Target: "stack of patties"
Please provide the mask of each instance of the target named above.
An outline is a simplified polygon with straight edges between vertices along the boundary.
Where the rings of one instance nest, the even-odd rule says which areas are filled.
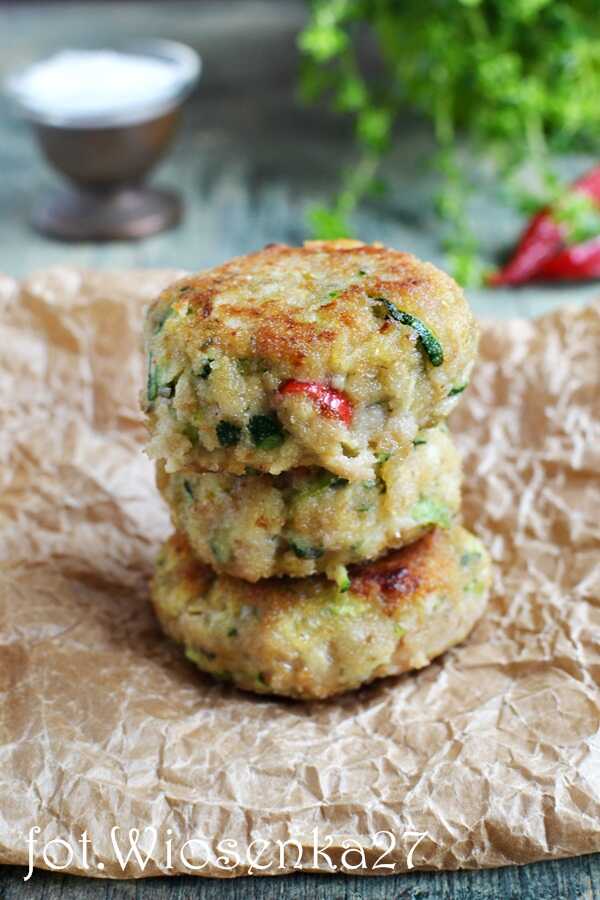
[[[308,242],[302,249],[276,245],[175,283],[151,305],[147,317],[148,382],[144,403],[151,437],[147,451],[157,462],[157,483],[170,508],[176,532],[161,550],[153,583],[153,601],[163,628],[201,669],[247,690],[305,698],[322,698],[355,688],[374,679],[421,667],[466,636],[485,607],[490,577],[489,559],[480,542],[459,525],[461,464],[445,422],[468,383],[477,350],[478,328],[462,292],[449,276],[407,254],[354,241]]]

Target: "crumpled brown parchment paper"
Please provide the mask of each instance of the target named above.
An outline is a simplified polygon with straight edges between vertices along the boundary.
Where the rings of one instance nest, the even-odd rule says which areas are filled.
[[[56,268],[20,284],[0,280],[0,525],[0,862],[29,864],[29,831],[36,826],[33,863],[96,876],[131,877],[193,871],[202,875],[276,874],[291,870],[298,854],[291,846],[282,866],[277,841],[296,840],[304,850],[303,869],[336,870],[383,874],[415,868],[491,867],[600,851],[600,304],[525,321],[486,325],[475,380],[452,424],[465,456],[465,520],[491,548],[497,572],[489,613],[465,643],[419,674],[388,680],[334,702],[302,704],[249,697],[203,678],[160,634],[147,601],[147,582],[159,543],[169,530],[167,514],[154,487],[151,465],[140,450],[144,435],[136,398],[144,375],[139,340],[143,305],[174,273],[98,274]],[[120,864],[113,841],[126,852],[132,827],[140,830],[139,848],[149,862]],[[365,849],[366,869],[357,848],[343,857],[345,841]],[[397,846],[375,865],[393,839],[376,832],[391,832]]]

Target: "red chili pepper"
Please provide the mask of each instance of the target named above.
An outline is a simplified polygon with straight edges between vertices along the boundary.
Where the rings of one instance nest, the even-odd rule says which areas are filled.
[[[600,236],[585,242],[565,248],[548,260],[537,274],[540,280],[570,280],[574,281],[600,278]]]
[[[317,406],[322,414],[331,418],[337,418],[347,425],[351,424],[353,413],[352,403],[346,394],[329,386],[316,382],[304,382],[292,379],[285,382],[279,389],[279,394],[283,396],[297,394],[302,394],[311,399]]]
[[[524,232],[517,246],[515,253],[504,267],[490,276],[488,282],[491,286],[512,285],[524,283],[536,275],[540,268],[562,246],[562,235],[560,227],[556,224],[549,213],[545,211],[536,214]]]
[[[547,207],[535,215],[523,233],[512,257],[502,269],[490,276],[488,282],[492,286],[521,284],[535,277],[542,277],[542,272],[547,264],[559,253],[562,255],[565,235],[564,227],[553,219],[552,209]],[[600,202],[600,166],[596,166],[572,184],[571,190],[580,192]],[[549,277],[559,278],[559,273]],[[579,277],[594,277],[591,275],[583,275]]]

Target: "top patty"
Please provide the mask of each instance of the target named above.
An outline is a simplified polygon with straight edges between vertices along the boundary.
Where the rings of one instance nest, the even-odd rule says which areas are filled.
[[[407,452],[418,430],[444,418],[451,410],[468,381],[476,353],[478,330],[462,291],[448,275],[408,254],[354,241],[310,242],[300,249],[274,245],[172,285],[150,306],[145,327],[149,369],[145,404],[151,432],[150,456],[165,460],[166,470],[226,471],[242,475],[248,466],[273,474],[301,465],[319,465],[352,480],[370,477],[381,453]]]

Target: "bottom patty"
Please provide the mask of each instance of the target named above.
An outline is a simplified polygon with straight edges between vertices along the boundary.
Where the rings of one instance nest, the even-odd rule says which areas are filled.
[[[463,528],[455,526],[448,530],[436,529],[414,543],[376,561],[350,568],[350,587],[345,592],[321,575],[304,578],[274,578],[252,584],[229,576],[216,575],[211,568],[195,560],[185,537],[178,532],[167,541],[159,556],[152,588],[153,603],[164,631],[185,647],[186,656],[204,671],[252,692],[277,694],[302,699],[324,698],[353,689],[378,678],[421,668],[467,635],[485,607],[490,583],[490,560],[480,541]]]

